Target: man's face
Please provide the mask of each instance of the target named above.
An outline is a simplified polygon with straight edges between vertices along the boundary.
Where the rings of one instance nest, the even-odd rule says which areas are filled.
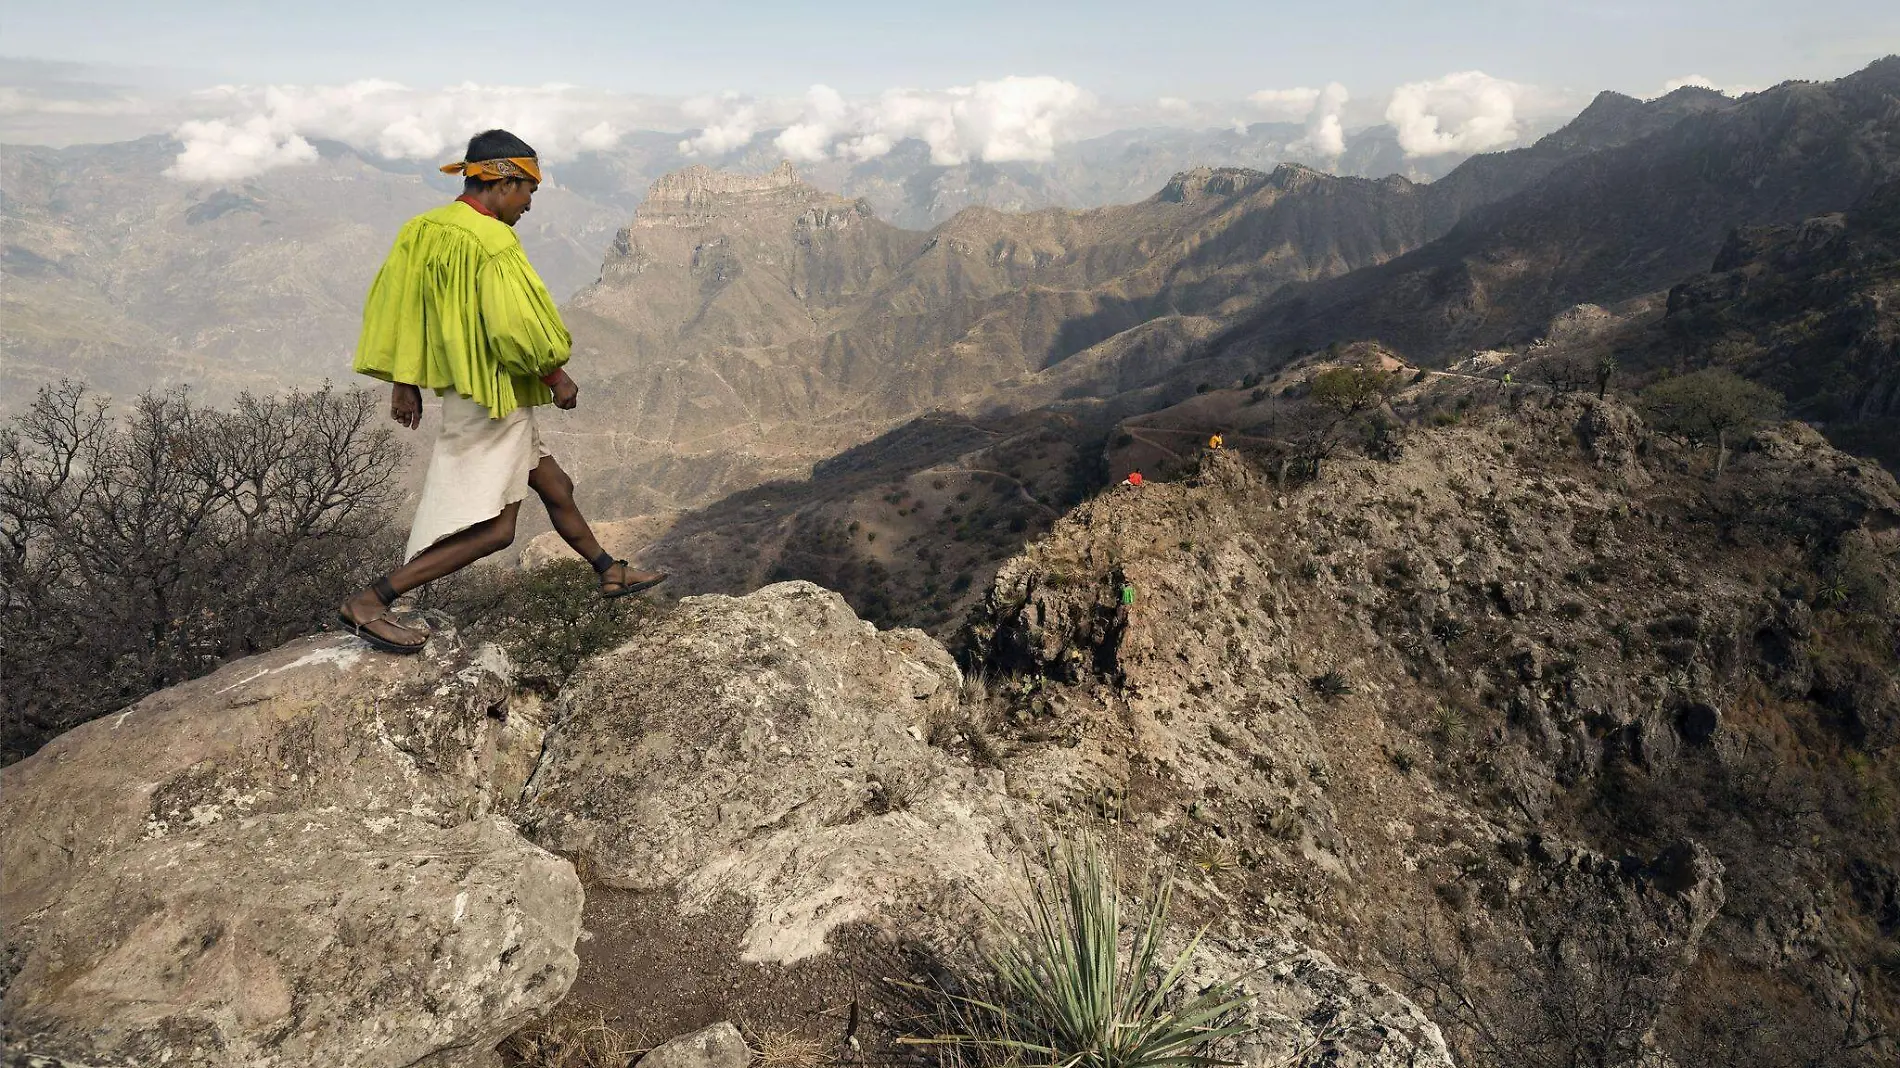
[[[512,227],[516,225],[521,216],[530,210],[532,198],[537,186],[534,181],[517,179],[502,182],[494,205],[494,209],[499,220]]]

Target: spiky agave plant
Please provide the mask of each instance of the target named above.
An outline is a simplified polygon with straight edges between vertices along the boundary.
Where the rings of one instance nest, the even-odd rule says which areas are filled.
[[[959,1047],[979,1062],[1048,1065],[1058,1068],[1206,1068],[1225,1063],[1206,1052],[1213,1042],[1248,1031],[1246,1027],[1220,1024],[1221,1019],[1246,1004],[1227,982],[1189,998],[1182,988],[1183,973],[1204,932],[1199,932],[1171,962],[1161,958],[1171,895],[1167,881],[1158,886],[1124,950],[1121,895],[1095,841],[1085,838],[1045,850],[1049,876],[1030,876],[1031,890],[1013,923],[997,922],[998,945],[982,954],[987,975],[974,996],[936,992],[956,1033],[909,1041]]]

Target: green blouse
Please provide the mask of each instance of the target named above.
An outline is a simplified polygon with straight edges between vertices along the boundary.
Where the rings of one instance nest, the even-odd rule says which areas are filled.
[[[568,362],[572,342],[552,298],[528,262],[513,229],[457,200],[412,219],[401,230],[367,297],[354,370],[381,380],[458,393],[486,407],[495,419],[517,408],[551,402],[553,392],[539,379]]]

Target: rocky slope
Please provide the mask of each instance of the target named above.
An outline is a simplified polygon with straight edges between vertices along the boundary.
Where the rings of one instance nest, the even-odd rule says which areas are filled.
[[[1606,1007],[1638,1012],[1679,1064],[1724,1064],[1873,1063],[1890,1052],[1896,975],[1900,699],[1900,495],[1879,467],[1841,455],[1798,424],[1767,433],[1720,485],[1707,482],[1707,462],[1654,437],[1621,405],[1574,396],[1403,434],[1387,460],[1333,461],[1316,484],[1277,491],[1271,466],[1220,453],[1185,481],[1112,492],[1085,505],[1002,571],[970,634],[974,658],[996,678],[1033,680],[989,722],[1006,773],[1044,793],[1129,818],[1177,854],[1207,866],[1217,915],[1299,916],[1334,935],[1315,944],[1410,989],[1477,1063],[1532,1063],[1550,1052],[1546,1023],[1563,1020],[1577,1042],[1621,1043]],[[1833,602],[1820,593],[1849,573],[1857,593]],[[1399,410],[1435,408],[1428,392],[1400,396]],[[1611,983],[1609,976],[1647,975],[1646,991]],[[1137,591],[1132,611],[1116,607],[1122,584]]]
[[[1025,846],[1038,840],[1037,807],[1012,794],[1005,775],[946,748],[967,700],[955,662],[921,632],[877,632],[826,590],[791,582],[740,598],[689,598],[628,644],[580,671],[551,706],[512,689],[505,656],[492,646],[462,647],[445,631],[418,662],[375,657],[351,639],[314,638],[244,661],[70,733],[4,773],[7,965],[0,1020],[10,1053],[143,1065],[490,1065],[497,1041],[569,992],[650,1041],[733,1014],[760,1027],[806,1027],[842,995],[865,1004],[860,1043],[876,1049],[907,1026],[883,977],[951,952],[1018,883]],[[1248,972],[1260,1031],[1244,1046],[1244,1063],[1266,1066],[1302,1048],[1340,1048],[1346,1065],[1449,1065],[1437,1028],[1409,1001],[1285,935],[1220,937],[1196,964],[1206,982]]]
[[[1634,380],[1693,367],[1727,367],[1786,396],[1791,413],[1820,427],[1836,444],[1900,469],[1900,271],[1900,181],[1886,183],[1852,207],[1793,223],[1740,229],[1731,234],[1709,269],[1656,294],[1607,309],[1591,307],[1559,324],[1529,362],[1531,374],[1562,373],[1610,354]]]
[[[1112,842],[1125,878],[1174,874],[1180,919],[1210,928],[1194,981],[1239,976],[1255,996],[1236,1058],[1261,1067],[1303,1054],[1351,1065],[1521,1064],[1578,1054],[1621,1065],[1660,1049],[1678,1066],[1872,1064],[1891,1057],[1900,952],[1900,765],[1900,486],[1794,423],[1762,431],[1714,482],[1706,458],[1656,436],[1615,399],[1501,395],[1492,384],[1426,377],[1394,396],[1372,458],[1344,438],[1315,480],[1286,479],[1266,434],[1234,433],[1227,452],[1184,461],[1183,478],[1094,495],[1004,566],[957,644],[964,667],[920,631],[879,631],[808,582],[680,601],[544,697],[516,691],[501,653],[444,635],[421,662],[392,661],[325,637],[239,663],[68,734],[2,774],[8,980],[0,1010],[16,1048],[147,1063],[167,1049],[202,1063],[480,1063],[501,1033],[568,993],[564,1011],[598,1011],[646,1043],[727,1017],[838,1042],[837,1006],[861,1005],[860,1044],[873,1050],[907,1026],[876,980],[950,965],[1046,827],[1088,828]],[[1267,382],[1279,415],[1261,426],[1291,431],[1300,382]],[[346,977],[386,967],[412,985],[376,993]]]

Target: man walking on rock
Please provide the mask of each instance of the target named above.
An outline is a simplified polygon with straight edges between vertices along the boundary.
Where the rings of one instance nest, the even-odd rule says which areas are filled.
[[[574,501],[572,482],[545,446],[533,409],[551,402],[564,411],[577,407],[578,387],[564,369],[572,343],[550,295],[526,259],[513,228],[529,207],[542,176],[534,150],[506,130],[490,130],[473,137],[463,160],[440,168],[464,176],[464,195],[405,224],[369,292],[354,370],[392,384],[391,415],[410,430],[421,425],[421,388],[432,388],[442,399],[443,428],[435,446],[402,565],[342,603],[338,622],[377,649],[402,655],[422,651],[428,634],[392,619],[387,608],[399,596],[511,545],[519,506],[531,488],[540,496],[558,533],[597,570],[603,597],[631,595],[664,582],[665,574],[635,569],[603,550]]]

